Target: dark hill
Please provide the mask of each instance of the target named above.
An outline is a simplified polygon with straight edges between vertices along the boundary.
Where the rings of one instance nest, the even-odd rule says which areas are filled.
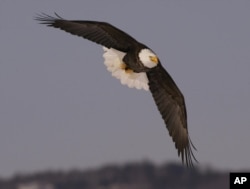
[[[144,162],[142,163],[128,163],[120,166],[116,165],[105,166],[101,168],[93,170],[87,170],[83,171],[79,170],[74,170],[66,172],[50,171],[27,175],[18,175],[8,180],[0,179],[0,189],[129,189],[195,189],[229,189],[229,172],[219,172],[208,170],[202,171],[198,169],[188,169],[181,165],[172,163],[159,166],[157,166],[149,162]]]

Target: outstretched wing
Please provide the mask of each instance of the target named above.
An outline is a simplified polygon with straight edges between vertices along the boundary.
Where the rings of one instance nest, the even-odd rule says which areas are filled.
[[[168,130],[170,135],[172,138],[176,148],[178,151],[178,156],[182,155],[181,156],[183,164],[185,161],[187,165],[193,167],[193,160],[197,161],[193,154],[192,148],[196,149],[195,148],[190,139],[188,132],[187,121],[187,117],[185,103],[184,98],[182,94],[171,77],[163,67],[159,63],[159,65],[152,69],[147,72],[147,76],[149,81],[149,87],[156,104],[160,112]]]
[[[127,52],[132,45],[138,42],[128,34],[106,22],[89,21],[67,20],[64,19],[59,16],[55,13],[56,17],[53,17],[43,13],[44,14],[37,15],[37,17],[35,17],[35,20],[39,21],[43,24],[45,24],[51,27],[59,28],[74,35],[76,35],[87,39],[97,43],[104,46],[108,48],[112,48],[116,49],[120,51]]]

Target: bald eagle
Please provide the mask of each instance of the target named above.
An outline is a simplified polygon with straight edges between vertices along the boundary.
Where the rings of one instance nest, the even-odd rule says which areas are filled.
[[[94,21],[66,20],[59,16],[55,12],[55,18],[43,13],[36,16],[35,19],[41,23],[51,27],[58,28],[67,32],[84,38],[103,46],[104,54],[103,53],[104,63],[107,68],[107,70],[123,84],[131,88],[142,89],[147,91],[150,90],[157,107],[164,121],[177,150],[179,156],[181,156],[182,162],[186,164],[189,167],[193,167],[193,161],[197,161],[193,153],[192,149],[196,150],[189,136],[187,122],[187,116],[185,103],[183,95],[172,78],[163,67],[159,59],[153,50],[138,41],[123,31],[108,23],[104,22]]]

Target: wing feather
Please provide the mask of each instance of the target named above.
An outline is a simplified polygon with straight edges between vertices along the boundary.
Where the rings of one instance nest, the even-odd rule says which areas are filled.
[[[116,49],[120,51],[127,52],[133,44],[138,43],[136,40],[126,33],[112,25],[108,23],[104,22],[90,21],[68,20],[66,20],[62,18],[55,13],[55,17],[50,16],[46,14],[43,13],[38,15],[34,19],[41,22],[41,23],[51,27],[59,28],[74,35],[76,35],[92,41],[104,46],[108,48],[112,48]]]
[[[187,164],[187,166],[193,166],[193,160],[197,161],[192,151],[192,147],[194,150],[195,148],[191,141],[188,133],[187,122],[187,117],[185,103],[184,98],[181,92],[171,77],[163,67],[159,64],[158,66],[154,68],[147,72],[147,76],[149,81],[149,87],[156,104],[160,112],[168,130],[169,134],[172,138],[176,148],[178,152],[178,156],[181,156],[182,162]]]

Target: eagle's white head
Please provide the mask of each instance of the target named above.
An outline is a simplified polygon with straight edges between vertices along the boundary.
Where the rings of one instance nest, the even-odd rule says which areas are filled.
[[[148,68],[152,68],[156,66],[157,66],[157,65],[159,62],[159,60],[156,54],[155,54],[149,49],[143,49],[139,52],[139,56],[140,60],[144,66]]]

